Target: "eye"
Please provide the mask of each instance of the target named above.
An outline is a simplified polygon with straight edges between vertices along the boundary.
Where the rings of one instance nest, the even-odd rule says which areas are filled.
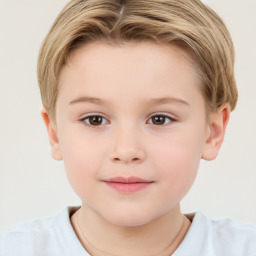
[[[175,121],[174,119],[169,116],[165,115],[161,115],[163,114],[159,115],[155,115],[153,116],[148,120],[152,120],[148,122],[151,124],[158,125],[158,126],[163,125],[165,125],[173,121]]]
[[[81,120],[83,121],[87,124],[85,125],[92,126],[99,126],[107,123],[106,117],[105,119],[103,116],[97,115],[88,115],[90,116],[86,116]]]

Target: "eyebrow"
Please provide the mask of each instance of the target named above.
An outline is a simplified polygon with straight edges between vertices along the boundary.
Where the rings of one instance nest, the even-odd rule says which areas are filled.
[[[182,99],[173,97],[165,97],[161,98],[153,98],[148,100],[148,104],[151,105],[158,105],[172,103],[170,104],[177,103],[182,104],[188,106],[189,106],[189,103],[186,101]],[[108,102],[102,99],[93,97],[84,96],[75,99],[70,102],[71,105],[79,103],[90,103],[98,105],[106,105],[107,103]]]
[[[83,96],[84,97],[80,97],[73,100],[69,103],[69,104],[73,105],[71,104],[82,103],[86,103],[86,102],[94,104],[101,105],[106,104],[105,100],[98,98]]]
[[[160,106],[160,104],[175,103],[179,103],[184,105],[189,106],[189,103],[186,101],[182,99],[173,97],[165,97],[163,98],[159,98],[151,99],[149,100],[149,104],[155,105],[159,104]]]

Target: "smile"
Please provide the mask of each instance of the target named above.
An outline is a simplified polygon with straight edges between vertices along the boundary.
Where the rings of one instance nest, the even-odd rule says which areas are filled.
[[[120,193],[128,194],[130,193],[134,193],[147,187],[153,183],[153,181],[146,180],[136,177],[127,177],[129,178],[121,177],[114,177],[116,178],[106,179],[108,180],[103,180],[105,183],[106,184]]]

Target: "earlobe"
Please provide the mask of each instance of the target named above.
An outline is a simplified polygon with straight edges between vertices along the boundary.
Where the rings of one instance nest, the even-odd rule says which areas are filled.
[[[60,148],[59,141],[57,136],[56,127],[55,129],[46,110],[44,109],[42,109],[41,114],[42,117],[46,127],[48,135],[51,151],[51,153],[52,157],[56,160],[62,160],[62,156]]]
[[[230,114],[230,106],[227,104],[219,108],[217,112],[211,113],[209,116],[209,124],[210,132],[209,136],[207,136],[205,143],[204,149],[201,158],[205,160],[213,160],[217,157],[218,153],[223,141],[225,133],[226,128],[229,120]]]

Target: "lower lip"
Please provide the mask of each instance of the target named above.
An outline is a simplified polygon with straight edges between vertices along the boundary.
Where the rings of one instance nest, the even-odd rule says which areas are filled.
[[[151,182],[139,183],[126,183],[110,182],[106,182],[107,185],[111,187],[117,191],[121,193],[129,194],[130,193],[134,193],[143,189],[147,187],[151,184],[152,184]]]

